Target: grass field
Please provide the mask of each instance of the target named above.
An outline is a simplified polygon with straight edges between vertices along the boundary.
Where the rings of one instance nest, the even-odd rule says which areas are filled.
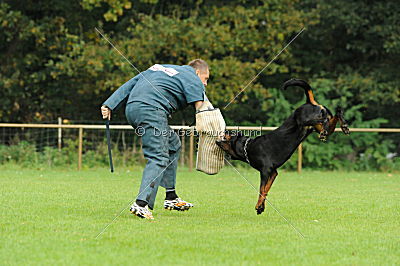
[[[98,169],[79,172],[72,170],[25,170],[3,165],[0,169],[1,214],[0,225],[0,264],[56,264],[60,265],[83,264],[97,265],[146,264],[160,265],[167,264],[225,264],[229,265],[278,264],[314,265],[319,264],[380,264],[389,265],[400,264],[400,175],[383,173],[327,172],[304,172],[300,174],[281,171],[269,195],[269,199],[280,212],[292,222],[305,237],[301,237],[268,205],[265,214],[257,216],[254,209],[258,194],[228,166],[217,176],[208,176],[198,172],[180,171],[178,175],[179,195],[195,204],[195,208],[188,212],[174,212],[161,209],[165,190],[160,188],[154,214],[156,221],[150,222],[133,217],[126,209],[96,240],[98,233],[136,196],[142,169],[118,169],[113,175],[106,169]],[[253,170],[239,170],[258,188],[258,174]]]

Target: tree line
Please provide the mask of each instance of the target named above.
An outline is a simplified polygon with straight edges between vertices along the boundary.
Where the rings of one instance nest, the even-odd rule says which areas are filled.
[[[223,111],[228,125],[260,125],[277,126],[298,106],[304,102],[302,90],[293,88],[284,92],[279,89],[282,83],[292,77],[305,79],[312,85],[317,101],[333,110],[338,106],[342,107],[352,127],[398,127],[400,120],[400,79],[398,73],[400,58],[400,7],[396,0],[378,1],[361,0],[349,1],[308,0],[302,1],[280,0],[269,1],[223,0],[219,1],[203,0],[136,0],[77,0],[73,1],[51,0],[42,1],[24,0],[17,1],[5,0],[0,5],[0,94],[3,101],[0,110],[0,121],[5,122],[35,122],[55,120],[59,116],[72,120],[100,120],[99,105],[118,87],[137,73],[96,31],[97,26],[138,69],[143,70],[156,63],[184,64],[195,58],[206,59],[212,72],[206,93],[215,106],[222,108],[305,26],[306,30]],[[369,137],[343,139],[353,149],[348,151],[349,160],[362,154],[379,162],[389,151],[400,152],[400,138],[396,135],[369,134]],[[193,110],[189,109],[172,116],[171,124],[189,124],[194,120]],[[123,110],[114,116],[114,121],[124,121],[124,115]]]

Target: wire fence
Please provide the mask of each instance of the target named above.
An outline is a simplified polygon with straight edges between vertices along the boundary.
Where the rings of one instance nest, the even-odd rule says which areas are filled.
[[[7,156],[10,158],[2,158],[1,162],[9,161],[15,157],[26,157],[30,153],[39,153],[47,156],[54,157],[54,155],[68,157],[63,160],[64,163],[72,164],[76,163],[78,170],[80,170],[85,162],[94,167],[94,162],[106,164],[107,160],[107,151],[105,129],[105,125],[93,124],[71,124],[72,121],[58,121],[57,125],[53,121],[45,124],[16,124],[0,123],[0,145],[10,147],[16,147],[14,152]],[[125,166],[131,163],[137,163],[141,164],[145,163],[142,150],[141,137],[128,125],[110,125],[113,154],[118,164]],[[194,160],[195,140],[193,132],[194,128],[177,126],[171,126],[179,136],[182,144],[181,150],[180,163],[183,166],[187,166],[192,170]],[[40,158],[33,158],[32,161],[38,161]],[[54,151],[59,151],[59,154],[55,154]],[[53,160],[58,158],[47,158]],[[49,154],[51,150],[54,154]]]
[[[77,121],[68,121],[59,119],[58,121],[50,121],[49,123],[33,124],[0,123],[0,144],[4,147],[20,147],[13,152],[9,152],[4,155],[11,158],[3,158],[0,162],[6,162],[12,160],[12,157],[24,157],[31,156],[31,162],[41,162],[49,165],[66,164],[75,165],[79,171],[83,165],[90,167],[95,166],[99,164],[106,165],[108,161],[105,130],[105,125],[101,124],[88,124],[89,120],[84,124],[75,124]],[[141,144],[141,137],[128,125],[110,125],[113,151],[113,156],[116,158],[117,164],[124,166],[137,163],[144,164],[145,160],[143,156]],[[194,127],[175,125],[177,126],[171,126],[179,136],[182,144],[180,162],[180,166],[187,166],[191,172],[194,167],[197,137]],[[252,131],[254,136],[263,134],[263,132],[274,130],[274,127],[227,126],[227,130],[245,130]],[[350,128],[351,132],[358,132],[369,133],[373,132],[388,133],[400,133],[400,129],[394,128]],[[303,158],[302,145],[300,145],[297,152],[297,171],[301,173],[303,162]],[[37,153],[42,154],[42,157],[38,157]]]

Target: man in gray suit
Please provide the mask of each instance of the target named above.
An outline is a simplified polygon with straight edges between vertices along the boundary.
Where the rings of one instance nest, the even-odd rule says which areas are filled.
[[[168,126],[168,116],[174,112],[193,104],[197,111],[206,99],[205,90],[209,76],[209,69],[205,60],[197,59],[184,66],[155,64],[147,70],[139,74],[127,82],[114,92],[102,105],[101,112],[104,119],[111,119],[111,112],[126,102],[125,112],[127,120],[132,127],[140,130],[142,134],[142,145],[144,156],[148,161],[143,172],[141,186],[135,203],[131,206],[130,211],[138,217],[149,219],[154,219],[152,213],[159,184],[166,189],[166,197],[164,203],[164,209],[183,211],[192,208],[192,204],[181,199],[177,195],[175,190],[177,166],[181,145],[178,135]]]

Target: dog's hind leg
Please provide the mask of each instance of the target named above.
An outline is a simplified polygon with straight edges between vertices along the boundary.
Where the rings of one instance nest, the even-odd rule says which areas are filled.
[[[255,208],[257,212],[257,214],[261,214],[265,209],[265,200],[268,193],[275,179],[278,174],[276,170],[274,170],[270,175],[269,173],[265,174],[261,173],[261,179],[259,196],[258,201]]]
[[[262,172],[261,175],[261,179],[259,195],[257,203],[255,207],[256,211],[258,215],[264,212],[265,206],[265,201],[266,195],[265,190],[265,186],[267,183],[268,176],[264,176]]]

